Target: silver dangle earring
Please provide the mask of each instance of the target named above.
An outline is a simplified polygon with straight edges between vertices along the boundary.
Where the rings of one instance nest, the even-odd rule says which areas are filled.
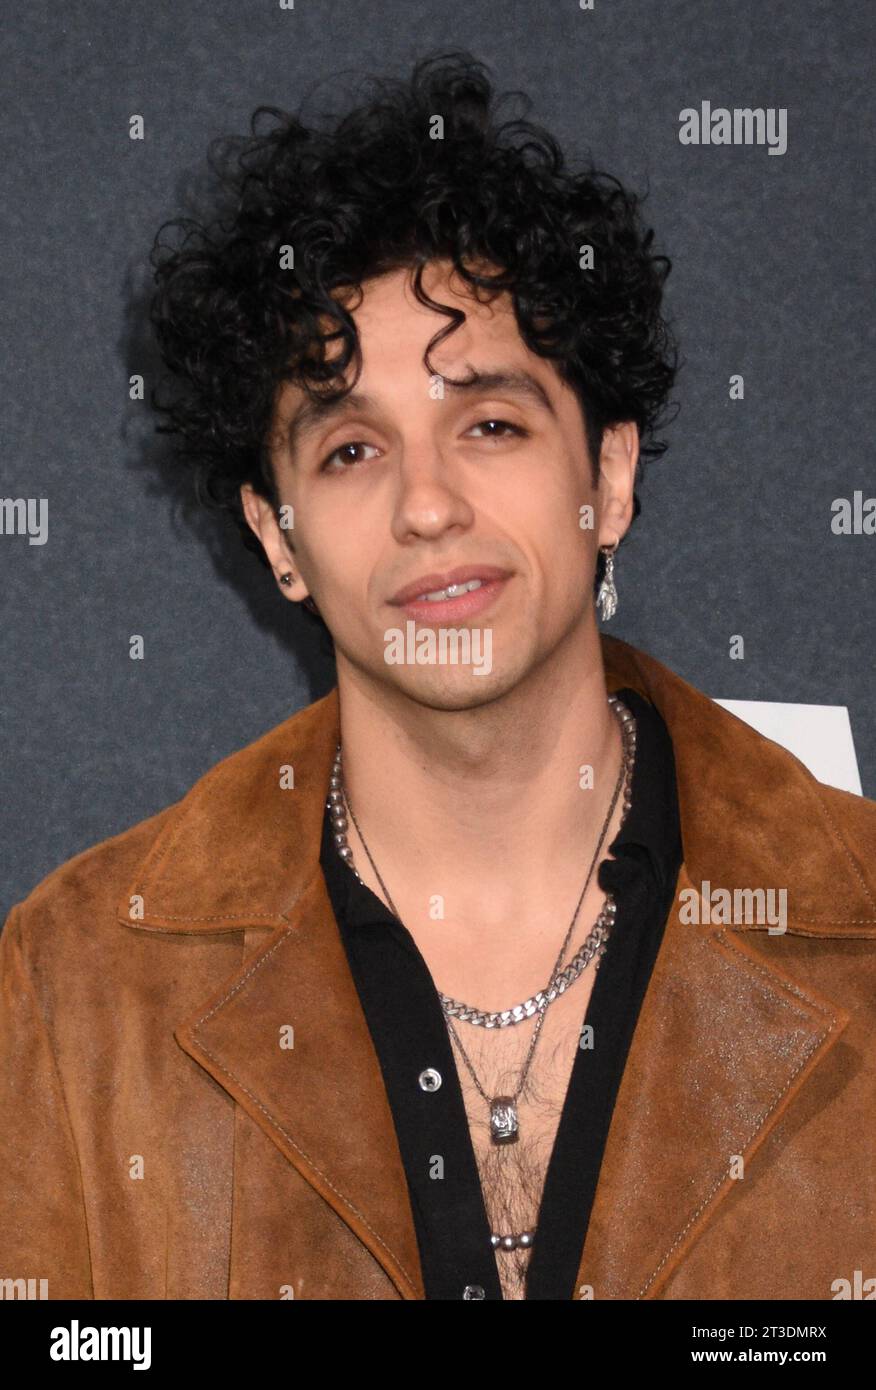
[[[609,621],[615,614],[618,604],[617,590],[614,581],[614,555],[618,546],[618,540],[610,547],[600,547],[601,553],[605,554],[606,560],[604,576],[598,592],[596,602],[601,611],[601,615],[604,621]]]

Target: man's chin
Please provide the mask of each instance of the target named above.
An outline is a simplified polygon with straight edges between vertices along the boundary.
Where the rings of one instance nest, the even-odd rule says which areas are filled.
[[[474,709],[501,698],[514,683],[514,679],[507,673],[494,669],[477,674],[473,668],[389,667],[388,679],[401,694],[420,705],[438,711],[460,711]]]
[[[482,655],[479,663],[449,664],[387,663],[382,670],[382,682],[413,701],[428,708],[445,710],[474,709],[497,699],[516,684],[517,671],[508,670],[508,664],[499,667]]]
[[[529,633],[517,630],[513,633],[491,629],[429,629],[426,625],[412,626],[412,633],[404,632],[404,641],[393,639],[383,632],[378,636],[379,653],[375,662],[375,642],[364,647],[360,639],[350,651],[336,639],[339,680],[343,681],[342,666],[348,664],[385,691],[389,699],[396,694],[435,711],[460,711],[486,705],[510,693],[526,675],[529,668],[539,655],[538,645]]]

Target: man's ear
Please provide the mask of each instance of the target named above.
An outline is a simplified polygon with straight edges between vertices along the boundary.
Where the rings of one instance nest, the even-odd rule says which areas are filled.
[[[285,531],[280,525],[270,501],[256,491],[249,482],[241,486],[240,492],[242,508],[247,522],[261,543],[278,585],[285,597],[300,602],[308,597],[308,588],[299,571],[294,557],[294,553]],[[291,575],[291,582],[283,582],[283,576]]]
[[[604,430],[600,449],[599,474],[600,523],[598,542],[600,546],[611,545],[623,538],[632,521],[636,472],[639,455],[639,432],[634,422],[624,422]]]

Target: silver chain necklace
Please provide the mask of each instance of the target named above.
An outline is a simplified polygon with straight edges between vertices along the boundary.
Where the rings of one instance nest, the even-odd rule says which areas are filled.
[[[455,1000],[438,991],[450,1035],[456,1045],[478,1091],[490,1109],[490,1137],[495,1144],[514,1142],[520,1137],[517,1103],[526,1081],[547,1009],[582,973],[593,957],[597,971],[615,918],[616,904],[612,894],[606,894],[606,901],[587,940],[563,970],[561,964],[620,793],[624,789],[621,825],[629,812],[636,741],[636,721],[631,712],[616,695],[608,695],[608,701],[620,724],[623,744],[621,765],[611,801],[584,885],[554,967],[549,984],[521,1004],[495,1012],[482,1011]],[[514,1095],[490,1097],[484,1090],[450,1019],[454,1018],[487,1028],[511,1026],[538,1013],[537,1019]],[[401,919],[365,840],[344,785],[339,742],[332,770],[327,807],[331,814],[334,842],[338,853],[360,883],[366,886],[355,866],[347,835],[349,812],[385,898],[397,918]],[[504,1252],[533,1245],[535,1229],[516,1234],[491,1233],[491,1246]]]
[[[560,967],[622,787],[625,781],[622,821],[629,811],[636,733],[634,716],[616,696],[608,696],[609,703],[620,722],[623,741],[622,763],[612,799],[586,879],[548,985],[526,1000],[509,1009],[492,1012],[479,1010],[438,991],[449,1029],[480,1093],[491,1107],[491,1135],[496,1143],[514,1141],[519,1131],[514,1103],[522,1090],[546,1008],[580,976],[595,956],[597,970],[617,911],[613,897],[609,894],[594,926],[583,945],[564,969]],[[491,1100],[483,1091],[450,1020],[454,1018],[487,1028],[506,1027],[532,1017],[535,1013],[539,1014],[515,1097],[498,1097]],[[334,841],[339,855],[362,884],[347,837],[348,822],[345,814],[348,810],[388,904],[400,920],[400,915],[372,856],[353,809],[343,781],[341,766],[341,748],[339,743],[332,771],[327,805],[331,813]],[[494,1109],[501,1101],[503,1112],[510,1102],[513,1113],[498,1115]]]
[[[612,894],[607,894],[605,903],[588,937],[566,967],[555,974],[550,986],[510,1009],[493,1012],[479,1010],[439,993],[446,1017],[486,1028],[503,1028],[521,1022],[544,1010],[582,974],[593,957],[597,957],[597,969],[613,924],[616,907]]]

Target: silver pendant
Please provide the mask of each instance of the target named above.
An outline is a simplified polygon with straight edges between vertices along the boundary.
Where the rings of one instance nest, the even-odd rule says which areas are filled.
[[[512,1097],[496,1097],[490,1101],[490,1128],[491,1138],[494,1143],[500,1144],[518,1141],[519,1135],[518,1111]]]

